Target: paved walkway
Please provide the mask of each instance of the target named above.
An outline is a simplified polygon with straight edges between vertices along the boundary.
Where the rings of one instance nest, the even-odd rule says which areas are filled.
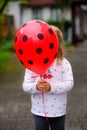
[[[23,81],[24,71],[24,67],[20,64],[15,55],[16,54],[11,54],[11,55],[6,63],[6,65],[3,71],[0,71],[0,130],[34,130],[34,126],[31,113],[30,110],[30,95],[23,92],[21,85]],[[66,130],[87,130],[87,45],[86,40],[84,44],[81,44],[73,49],[72,51],[68,51],[66,54],[66,56],[72,64],[75,81],[75,85],[73,89],[68,95],[68,104],[66,122]]]

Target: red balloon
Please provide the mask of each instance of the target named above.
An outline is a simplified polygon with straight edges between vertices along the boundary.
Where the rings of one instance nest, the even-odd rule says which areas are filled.
[[[42,74],[44,74],[53,62],[56,57],[56,56],[58,52],[59,42],[58,44],[58,39],[54,31],[50,25],[43,21],[39,20],[32,20],[27,22],[19,28],[16,34],[14,44],[15,51],[17,56],[19,60],[25,67],[34,72],[41,75]]]

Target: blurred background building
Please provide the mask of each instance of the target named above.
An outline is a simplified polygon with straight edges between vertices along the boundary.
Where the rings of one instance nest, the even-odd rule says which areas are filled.
[[[57,26],[62,29],[62,30],[64,34],[65,39],[74,44],[78,42],[79,41],[85,40],[87,37],[87,0],[42,0],[44,1],[40,0],[2,0],[4,1],[8,1],[8,6],[7,11],[5,8],[2,14],[5,16],[3,25],[4,31],[4,33],[2,32],[4,35],[8,27],[8,29],[10,34],[12,34],[11,31],[15,30],[13,29],[17,30],[20,26],[21,25],[30,20],[35,19],[40,19],[45,21],[49,23],[49,24],[53,24]],[[6,18],[8,15],[8,19],[6,21]],[[9,26],[7,27],[6,28],[6,24]]]

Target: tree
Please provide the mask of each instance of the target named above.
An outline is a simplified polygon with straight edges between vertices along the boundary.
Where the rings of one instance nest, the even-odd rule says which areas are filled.
[[[12,1],[16,1],[14,0],[0,0],[0,16],[2,14],[4,10],[8,3],[8,2]],[[29,2],[29,0],[17,0],[21,2],[19,3],[28,4]]]
[[[9,1],[10,0],[0,0],[0,16],[2,14]]]

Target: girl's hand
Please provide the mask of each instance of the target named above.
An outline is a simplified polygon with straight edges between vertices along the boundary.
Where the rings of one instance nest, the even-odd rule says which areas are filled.
[[[38,81],[36,85],[36,89],[43,92],[49,92],[51,89],[51,85],[47,82],[45,80],[42,80]]]

